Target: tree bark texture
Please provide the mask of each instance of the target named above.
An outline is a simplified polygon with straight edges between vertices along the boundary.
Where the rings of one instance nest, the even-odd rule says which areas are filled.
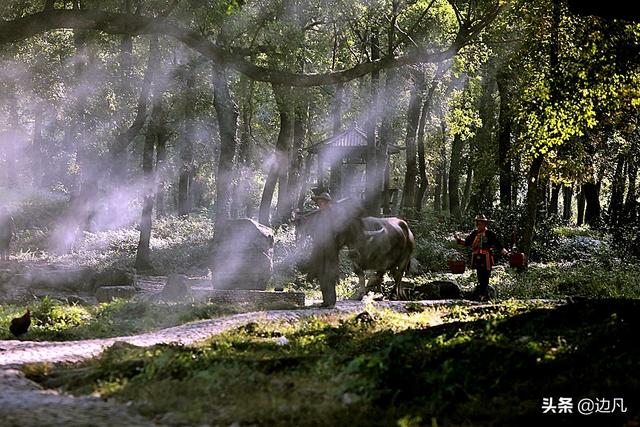
[[[178,186],[178,213],[181,215],[187,215],[193,210],[193,182],[195,170],[194,161],[194,140],[195,135],[193,119],[195,115],[194,111],[195,87],[195,61],[191,60],[186,67],[185,86],[183,101],[183,128],[181,134],[181,140],[179,146],[179,154],[181,163],[180,168]]]
[[[254,83],[244,76],[240,76],[239,93],[242,100],[239,114],[240,122],[238,154],[236,164],[236,179],[237,183],[233,189],[233,194],[231,204],[231,216],[236,218],[241,217],[251,217],[253,213],[253,208],[250,194],[251,190],[251,183],[253,176],[253,171],[251,166],[252,160],[251,125],[253,110],[253,103]]]
[[[169,131],[166,125],[166,118],[163,106],[162,94],[160,93],[153,97],[152,115],[155,114],[156,120],[155,126],[156,134],[156,162],[155,166],[156,186],[155,204],[156,206],[156,216],[160,218],[166,216],[165,197],[166,197],[164,188],[166,175],[166,160],[167,156],[166,143],[169,138]]]
[[[431,113],[433,102],[433,96],[442,76],[445,68],[443,63],[440,63],[436,69],[433,79],[423,99],[418,127],[417,139],[416,143],[417,147],[418,161],[417,165],[418,171],[418,186],[415,201],[415,208],[417,212],[420,212],[424,203],[424,198],[429,186],[427,172],[427,168],[425,152],[425,130],[427,119],[431,117]]]
[[[586,203],[584,187],[584,185],[582,185],[580,190],[577,201],[577,225],[580,226],[584,224],[585,209]]]
[[[380,141],[380,147],[378,155],[378,163],[382,169],[382,194],[381,199],[382,211],[385,216],[391,214],[390,186],[391,188],[389,146],[393,137],[393,131],[392,124],[395,114],[395,109],[393,103],[382,101],[382,113],[379,137]],[[386,70],[385,80],[384,95],[385,99],[392,99],[396,80],[396,72],[392,69]]]
[[[525,226],[521,248],[528,257],[530,253],[534,237],[536,220],[538,211],[538,200],[539,178],[543,160],[542,156],[538,155],[533,160],[528,174],[527,185]]]
[[[440,109],[439,116],[441,143],[441,157],[436,166],[434,196],[434,203],[433,205],[434,211],[439,212],[443,210],[443,187],[442,185],[444,172],[446,167],[446,141],[447,137],[446,132],[446,123],[442,109]]]
[[[413,90],[411,91],[407,113],[407,120],[405,140],[406,167],[403,194],[403,210],[414,209],[416,204],[416,195],[418,171],[417,164],[417,148],[416,143],[417,133],[420,116],[420,110],[422,102],[421,94],[424,89],[424,73],[421,71],[412,72]]]
[[[506,207],[511,206],[512,198],[511,192],[512,184],[511,162],[509,156],[509,152],[511,148],[512,119],[509,104],[509,97],[507,76],[499,72],[497,80],[497,84],[500,102],[498,128],[498,153],[499,175],[499,197],[501,206]]]
[[[638,167],[633,160],[629,160],[629,164],[627,173],[628,175],[628,185],[627,194],[624,207],[624,220],[628,223],[632,223],[638,220],[638,198],[637,181]]]
[[[559,209],[559,195],[561,188],[560,184],[552,184],[551,197],[549,202],[548,213],[550,215],[558,215]]]
[[[379,97],[379,70],[374,70],[371,74],[370,86],[371,100],[372,106],[368,115],[366,127],[367,140],[366,157],[365,184],[365,206],[369,215],[378,217],[381,204],[382,180],[384,165],[378,165],[378,148],[376,132],[379,119],[379,113],[381,106],[381,101]],[[372,61],[378,60],[380,56],[379,37],[377,29],[373,28],[371,32],[371,37],[370,44]]]
[[[332,120],[332,135],[335,136],[341,131],[342,125],[342,108],[344,100],[344,88],[343,84],[337,84],[333,103]],[[341,197],[342,172],[342,159],[332,159],[330,166],[329,190],[333,198],[338,199]]]
[[[291,152],[288,179],[288,194],[286,210],[286,217],[288,218],[297,203],[306,179],[303,175],[304,151],[304,145],[306,134],[306,124],[308,120],[309,110],[309,101],[308,94],[302,89],[298,89],[295,94],[293,128],[293,146]]]
[[[136,269],[145,270],[151,268],[150,255],[150,241],[152,225],[152,215],[154,200],[155,184],[153,166],[154,147],[156,142],[161,110],[160,90],[157,89],[153,91],[153,106],[150,120],[145,137],[143,152],[143,161],[142,165],[143,173],[143,206],[140,224],[140,235],[137,249],[135,265]],[[159,53],[157,36],[150,40],[149,66],[152,70],[157,69],[159,61]],[[153,79],[153,70],[152,74],[151,79]]]
[[[237,106],[233,99],[229,86],[228,70],[214,64],[212,68],[214,95],[214,106],[218,122],[221,145],[216,177],[216,224],[221,224],[230,217],[230,207],[231,185],[234,163],[237,147],[237,125],[239,113]]]
[[[586,203],[585,214],[584,219],[585,223],[593,227],[598,225],[601,215],[601,210],[600,199],[599,201],[601,183],[588,182],[583,185],[583,189]]]
[[[570,186],[564,186],[563,189],[563,214],[562,216],[563,220],[568,221],[572,218],[572,208],[573,188]]]
[[[624,194],[626,181],[625,160],[623,156],[619,156],[614,173],[612,184],[610,201],[608,211],[609,221],[609,225],[613,226],[617,225],[622,215],[624,206]]]
[[[278,202],[276,212],[278,216],[284,215],[284,208],[285,198],[288,197],[287,182],[287,170],[289,162],[289,154],[293,132],[293,111],[291,110],[290,95],[290,88],[286,88],[277,85],[273,85],[273,89],[279,113],[280,123],[280,127],[275,149],[263,192],[260,206],[259,221],[265,225],[271,225],[271,206],[276,186],[278,184]]]
[[[471,192],[473,184],[473,167],[468,158],[467,160],[467,167],[465,183],[462,205],[461,207],[463,215],[467,213],[471,196]]]
[[[449,206],[451,217],[460,222],[462,218],[462,213],[460,203],[460,195],[459,186],[461,170],[461,163],[463,144],[460,134],[455,134],[453,140],[450,161],[448,186],[449,198]]]

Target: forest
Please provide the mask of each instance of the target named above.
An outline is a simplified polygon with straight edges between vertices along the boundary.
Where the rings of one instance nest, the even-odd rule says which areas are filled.
[[[640,424],[640,354],[633,339],[640,323],[640,16],[617,0],[604,4],[568,0],[0,0],[0,416],[11,426],[84,425],[273,426],[378,425],[410,426],[595,425],[634,426]]]

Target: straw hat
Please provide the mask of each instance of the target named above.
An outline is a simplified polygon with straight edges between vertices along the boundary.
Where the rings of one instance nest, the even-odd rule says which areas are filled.
[[[480,213],[475,217],[474,221],[477,222],[486,222],[484,223],[494,222],[494,221],[487,218],[484,214]]]

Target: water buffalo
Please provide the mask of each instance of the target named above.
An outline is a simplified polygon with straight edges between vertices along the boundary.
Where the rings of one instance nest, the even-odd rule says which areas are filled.
[[[402,278],[409,265],[411,257],[415,249],[415,242],[413,234],[404,220],[393,217],[388,218],[366,217],[358,201],[351,199],[346,199],[332,204],[332,214],[333,222],[330,228],[325,225],[319,227],[319,220],[318,210],[310,213],[294,215],[294,220],[297,238],[327,233],[332,235],[335,240],[331,250],[334,251],[344,246],[348,247],[354,271],[359,276],[359,283],[358,296],[362,297],[368,290],[378,290],[383,280],[384,273],[388,271],[394,278],[396,296],[403,296]],[[376,272],[366,285],[365,273],[368,269]]]
[[[388,271],[394,279],[396,296],[400,298],[404,296],[404,292],[402,288],[402,276],[408,269],[411,258],[416,246],[414,236],[405,220],[394,217],[384,218],[366,217],[353,220],[346,237],[346,244],[350,250],[350,257],[354,266],[354,272],[359,276],[359,294],[363,295],[367,290],[380,290],[384,275]],[[365,270],[372,270],[376,273],[365,286]]]

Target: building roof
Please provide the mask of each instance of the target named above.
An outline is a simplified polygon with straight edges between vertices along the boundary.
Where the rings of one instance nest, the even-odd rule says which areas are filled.
[[[326,149],[345,149],[349,150],[363,148],[367,148],[367,136],[363,130],[356,125],[355,125],[337,134],[317,143],[311,145],[306,149],[311,153],[316,154],[320,151]],[[400,147],[390,144],[388,147],[389,154],[397,154],[401,149]]]

